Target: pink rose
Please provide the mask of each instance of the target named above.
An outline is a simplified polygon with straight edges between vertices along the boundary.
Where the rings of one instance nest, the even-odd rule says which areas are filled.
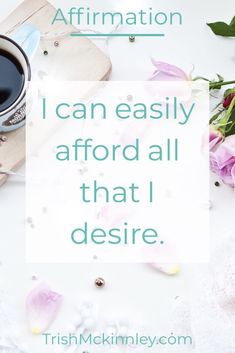
[[[211,126],[210,125],[209,138],[209,148],[210,152],[215,146],[223,141],[223,137],[222,133],[218,130],[217,130]]]
[[[210,125],[209,128],[209,140],[208,137],[208,130],[203,134],[202,141],[202,150],[206,152],[207,152],[209,148],[209,151],[212,151],[216,145],[220,144],[223,141],[224,137],[222,133],[218,130],[217,131],[213,125]]]
[[[211,149],[210,154],[210,162],[211,170],[217,174],[222,180],[225,183],[233,187],[235,187],[235,135],[232,135],[228,137],[222,142],[223,143],[217,144]]]

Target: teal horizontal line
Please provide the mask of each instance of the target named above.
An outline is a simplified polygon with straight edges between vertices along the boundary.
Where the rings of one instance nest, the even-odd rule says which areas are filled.
[[[130,36],[139,37],[162,37],[166,35],[162,33],[155,33],[157,34],[152,33],[148,34],[149,33],[139,34],[133,34],[113,33],[104,33],[100,34],[94,33],[90,34],[84,33],[71,33],[71,36],[76,37],[132,37]]]

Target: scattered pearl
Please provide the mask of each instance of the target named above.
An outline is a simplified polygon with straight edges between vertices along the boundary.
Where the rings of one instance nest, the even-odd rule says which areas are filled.
[[[75,315],[73,319],[72,324],[77,327],[81,325],[83,321],[82,317],[80,317],[82,316],[78,314],[76,315]]]
[[[87,329],[91,329],[94,328],[95,324],[95,320],[92,318],[88,318],[84,321],[84,325]]]
[[[95,280],[95,284],[97,288],[101,288],[105,286],[105,280],[103,278],[99,277]]]
[[[78,171],[80,175],[83,175],[88,172],[88,168],[86,167],[82,167],[84,168],[80,168]]]
[[[89,308],[85,308],[81,310],[81,315],[85,318],[91,317],[90,316],[91,314],[91,310]]]
[[[119,334],[121,336],[126,336],[128,333],[128,327],[124,326],[120,326],[119,329],[118,335]]]
[[[44,77],[48,76],[46,72],[41,70],[40,71],[39,69],[38,74],[39,79],[43,80],[44,78]],[[42,93],[39,91],[39,97],[42,98],[44,97]]]
[[[116,327],[108,326],[110,327],[107,327],[106,331],[108,332],[106,332],[108,336],[114,335],[113,336],[117,334],[118,333]]]
[[[42,211],[45,215],[47,213],[47,209],[48,208],[44,207],[43,206]]]
[[[6,142],[7,141],[7,137],[2,135],[1,137],[0,135],[0,139],[2,142]]]
[[[171,198],[172,196],[172,191],[168,189],[165,191],[165,195],[167,198]]]

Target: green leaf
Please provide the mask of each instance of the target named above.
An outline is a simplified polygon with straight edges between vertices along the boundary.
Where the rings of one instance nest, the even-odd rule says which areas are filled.
[[[235,88],[231,88],[233,89],[228,89],[224,92],[224,96],[223,96],[225,100],[230,94],[235,93]]]
[[[225,137],[227,137],[235,134],[235,109],[233,109],[228,122],[232,123],[230,124],[232,125],[228,124],[227,126],[229,127],[225,130]]]
[[[200,76],[195,76],[197,77],[193,78],[193,81],[202,80],[209,82],[210,82],[210,80],[204,77]]]
[[[235,37],[235,15],[229,25],[224,22],[207,23],[207,24],[216,35],[218,35],[228,37]]]
[[[235,15],[230,23],[230,27],[231,25],[232,27],[235,26]]]
[[[220,82],[224,82],[224,78],[219,74],[217,74],[217,76]]]
[[[216,119],[217,121],[217,118],[221,115],[222,117],[221,113],[223,112],[220,111],[215,114],[215,115],[211,117],[209,123],[212,124]]]

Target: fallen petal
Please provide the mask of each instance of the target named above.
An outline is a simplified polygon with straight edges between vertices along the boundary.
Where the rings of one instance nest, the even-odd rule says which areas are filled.
[[[178,67],[174,65],[169,64],[164,62],[153,60],[155,59],[151,59],[153,64],[157,69],[157,71],[158,71],[164,74],[165,74],[166,79],[169,76],[173,78],[175,78],[174,77],[182,80],[183,81],[188,81],[189,79],[188,75],[181,69]],[[168,79],[169,81],[169,78]]]
[[[180,266],[177,264],[164,264],[152,263],[151,266],[155,269],[165,274],[170,275],[175,275],[179,273],[180,271]]]
[[[48,285],[44,284],[40,284],[40,285],[33,289],[29,294],[26,300],[26,310],[31,331],[34,334],[40,334],[46,330],[55,318],[61,304],[62,299],[61,295],[51,290]]]

